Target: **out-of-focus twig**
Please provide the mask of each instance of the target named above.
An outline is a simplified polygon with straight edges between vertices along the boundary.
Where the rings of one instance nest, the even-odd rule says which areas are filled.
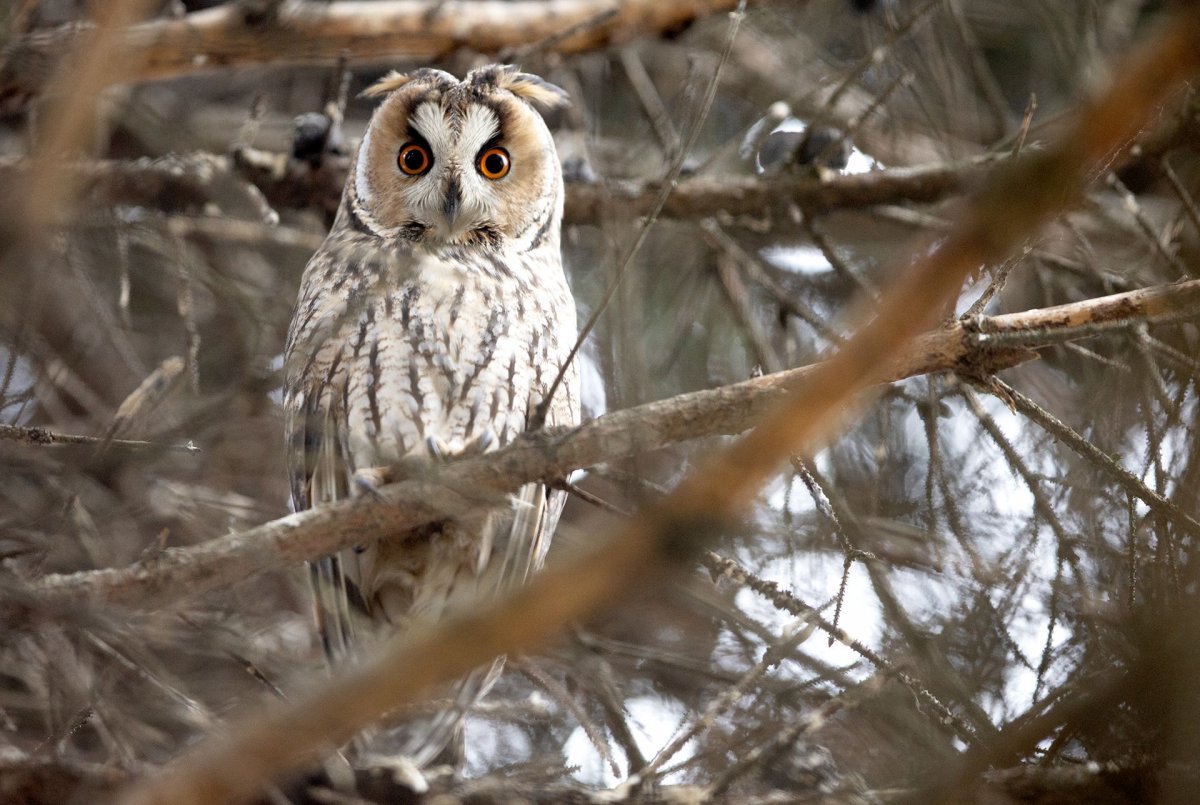
[[[15,206],[16,220],[9,223],[14,239],[36,243],[41,232],[55,219],[61,206],[74,192],[76,173],[69,169],[69,159],[85,148],[94,134],[94,123],[101,92],[106,86],[124,79],[138,66],[140,51],[123,43],[123,33],[131,24],[143,18],[154,0],[114,0],[108,3],[94,5],[96,15],[92,26],[84,28],[71,42],[58,45],[70,55],[61,62],[47,90],[55,100],[43,124],[31,161],[26,184],[15,188],[21,203]],[[4,67],[9,68],[20,62],[11,59]]]
[[[124,399],[105,431],[104,440],[111,440],[120,435],[143,428],[147,418],[159,404],[175,390],[186,366],[184,359],[179,356],[171,356],[163,361]]]

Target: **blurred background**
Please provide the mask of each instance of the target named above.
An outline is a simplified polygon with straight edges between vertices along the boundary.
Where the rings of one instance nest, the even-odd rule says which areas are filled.
[[[955,205],[994,161],[1045,145],[1065,112],[1104,82],[1113,63],[1168,4],[1125,0],[825,0],[752,2],[724,58],[731,22],[723,12],[571,54],[542,38],[480,53],[466,47],[429,59],[277,58],[120,85],[99,96],[97,129],[76,155],[58,157],[78,178],[75,195],[32,238],[25,220],[50,98],[40,92],[61,50],[44,46],[103,3],[19,0],[0,11],[0,350],[0,423],[18,428],[0,432],[0,781],[8,796],[78,801],[171,758],[222,722],[325,673],[300,566],[149,611],[48,607],[27,586],[43,574],[118,566],[286,515],[279,361],[301,271],[330,224],[347,163],[374,105],[357,94],[386,71],[432,64],[458,74],[493,60],[511,60],[568,90],[574,105],[550,118],[568,179],[564,258],[582,322],[597,307],[643,221],[637,214],[676,161],[684,182],[766,188],[761,209],[680,202],[655,223],[582,353],[586,417],[817,361],[846,335],[853,300],[878,293],[908,256],[938,240]],[[955,801],[1090,802],[1189,801],[1198,743],[1196,576],[1198,360],[1195,324],[1146,322],[1080,334],[1001,376],[1012,392],[980,379],[937,374],[892,384],[833,445],[781,473],[739,528],[680,582],[648,591],[571,630],[542,654],[516,660],[468,724],[467,771],[499,782],[493,801],[560,801],[574,785],[613,786],[634,773],[662,785],[705,785],[737,801],[896,801],[932,786]],[[1003,265],[982,266],[947,317],[1044,307],[1200,276],[1200,127],[1194,95],[1175,99],[1121,170],[1097,177],[1084,201]],[[697,440],[581,472],[549,560],[590,543],[610,522],[671,487],[716,440]],[[872,175],[919,177],[866,201],[792,202],[787,187]],[[150,2],[157,21],[227,4],[249,25],[286,25],[289,3]],[[1088,456],[1051,435],[1045,411],[1099,450]],[[37,444],[32,428],[91,438],[76,444]]]

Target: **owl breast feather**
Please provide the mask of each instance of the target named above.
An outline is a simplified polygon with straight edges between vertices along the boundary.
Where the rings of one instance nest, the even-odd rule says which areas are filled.
[[[574,308],[559,267],[530,254],[507,260],[502,253],[471,259],[470,254],[456,253],[452,263],[443,256],[423,255],[398,284],[381,279],[348,295],[337,326],[332,328],[310,367],[309,388],[320,387],[321,407],[341,420],[351,471],[429,454],[432,444],[452,454],[477,447],[506,445],[524,429],[530,412],[541,400],[571,345],[575,323]],[[557,394],[550,424],[567,424],[578,419],[574,382],[568,382]]]

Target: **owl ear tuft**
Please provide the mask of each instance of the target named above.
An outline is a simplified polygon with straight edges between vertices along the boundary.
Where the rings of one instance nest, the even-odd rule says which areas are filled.
[[[518,66],[506,65],[496,74],[496,86],[509,91],[523,99],[546,110],[558,109],[567,106],[570,101],[569,95],[561,88],[533,74],[520,72]]]
[[[383,96],[391,93],[410,83],[417,81],[426,81],[445,86],[457,83],[453,76],[440,70],[431,68],[422,68],[404,73],[393,70],[362,92],[360,96],[372,98]]]
[[[400,88],[418,76],[414,73],[403,73],[393,70],[363,91],[360,96],[373,98],[388,94]]]

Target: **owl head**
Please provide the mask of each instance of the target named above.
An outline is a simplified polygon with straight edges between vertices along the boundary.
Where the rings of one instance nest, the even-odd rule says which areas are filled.
[[[492,65],[472,71],[461,81],[441,70],[427,69],[388,75],[363,94],[384,98],[367,127],[347,189],[347,200],[358,223],[380,236],[435,248],[450,245],[492,247],[507,244],[540,245],[552,229],[555,246],[562,207],[561,168],[549,130],[534,107],[552,108],[566,104],[567,95],[560,89],[513,66]]]

